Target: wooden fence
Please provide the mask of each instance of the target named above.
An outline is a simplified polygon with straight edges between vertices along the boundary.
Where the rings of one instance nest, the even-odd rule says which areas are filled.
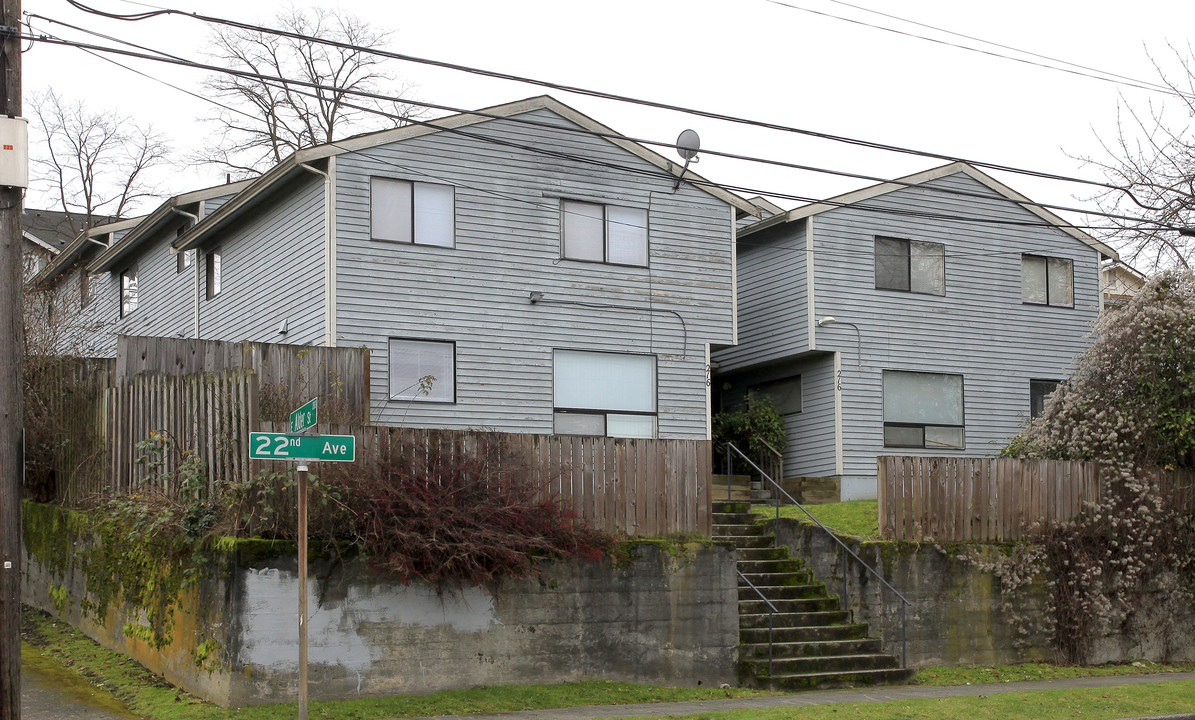
[[[878,493],[879,531],[882,538],[915,541],[1015,541],[1023,538],[1033,524],[1073,519],[1101,497],[1101,471],[1098,463],[994,458],[926,457],[879,457],[878,462]],[[1170,473],[1159,473],[1155,479],[1173,500],[1190,508],[1195,501],[1195,473]]]
[[[369,423],[369,350],[364,348],[336,348],[266,343],[122,336],[118,341],[116,381],[126,381],[141,374],[183,376],[201,373],[252,372],[257,376],[260,396],[257,409],[264,420],[284,420],[292,410],[313,397],[320,397],[320,417],[330,422],[364,424]]]
[[[359,464],[375,462],[387,455],[395,460],[430,459],[437,455],[456,457],[482,454],[484,461],[502,467],[503,472],[525,472],[542,493],[559,497],[592,527],[636,537],[690,532],[707,537],[712,533],[710,442],[695,440],[648,440],[364,426],[319,426],[320,432],[355,435],[358,443],[357,458]],[[262,432],[286,432],[286,424],[261,422]],[[283,469],[273,462],[271,469]]]

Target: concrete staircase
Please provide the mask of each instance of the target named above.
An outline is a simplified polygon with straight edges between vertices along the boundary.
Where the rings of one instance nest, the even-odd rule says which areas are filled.
[[[868,638],[868,625],[851,622],[851,611],[840,609],[839,598],[828,595],[825,584],[816,580],[800,561],[789,557],[786,548],[775,547],[775,535],[768,534],[746,502],[713,502],[714,540],[732,542],[738,549],[738,569],[777,609],[772,618],[772,668],[769,674],[769,606],[741,577],[739,581],[740,644],[740,681],[753,686],[782,690],[904,683],[913,678],[914,670],[900,668],[898,658],[883,653],[880,639]]]

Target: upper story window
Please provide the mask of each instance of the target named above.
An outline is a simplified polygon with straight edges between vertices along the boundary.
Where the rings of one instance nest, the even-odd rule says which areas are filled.
[[[568,259],[624,265],[643,266],[648,265],[648,217],[646,209],[561,200],[562,256]]]
[[[192,249],[176,253],[176,265],[177,273],[181,273],[193,266],[195,261],[196,250]]]
[[[389,338],[389,396],[393,400],[455,403],[455,344],[450,341],[437,341]]]
[[[884,370],[882,383],[884,447],[943,449],[961,449],[965,447],[964,426],[963,375],[953,374],[894,371]]]
[[[80,309],[86,308],[90,303],[93,298],[92,278],[85,267],[79,270],[79,287]]]
[[[880,289],[939,295],[945,295],[944,244],[927,242],[896,238],[875,237],[875,288]]]
[[[554,429],[557,434],[637,438],[654,438],[657,433],[656,398],[656,359],[654,355],[558,350],[553,355]]]
[[[137,270],[135,266],[131,266],[120,273],[120,317],[125,317],[132,313],[137,308],[138,302],[138,287]]]
[[[1044,406],[1050,396],[1056,389],[1060,381],[1056,380],[1042,380],[1030,379],[1030,417],[1039,417],[1044,411]]]
[[[206,253],[206,297],[209,301],[219,295],[222,290],[222,252],[220,248],[213,248]]]
[[[370,209],[371,239],[379,240],[454,248],[455,228],[455,190],[453,186],[374,177],[371,180]]]
[[[1074,307],[1073,282],[1073,263],[1070,259],[1024,254],[1022,258],[1022,295],[1024,303],[1070,307]]]

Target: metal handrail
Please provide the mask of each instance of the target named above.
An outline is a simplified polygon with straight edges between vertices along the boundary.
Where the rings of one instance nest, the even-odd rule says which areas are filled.
[[[774,605],[741,571],[736,568],[737,575],[767,604],[769,611],[768,675],[770,678],[773,674],[774,619],[774,617],[778,610]]]
[[[907,656],[906,609],[911,603],[877,571],[864,561],[834,533],[825,526],[800,503],[795,500],[780,484],[761,469],[739,449],[732,442],[727,442],[727,469],[728,479],[733,473],[734,456],[730,451],[739,456],[771,483],[776,489],[781,494],[808,516],[817,526],[836,542],[852,557],[869,572],[873,575],[901,601],[901,620],[902,668],[907,668]],[[779,520],[779,504],[776,504],[776,520]]]

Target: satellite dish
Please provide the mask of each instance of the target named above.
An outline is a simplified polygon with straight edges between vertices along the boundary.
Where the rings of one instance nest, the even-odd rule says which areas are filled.
[[[678,137],[676,145],[678,153],[687,163],[697,155],[700,149],[700,139],[698,135],[694,130],[686,129]]]

